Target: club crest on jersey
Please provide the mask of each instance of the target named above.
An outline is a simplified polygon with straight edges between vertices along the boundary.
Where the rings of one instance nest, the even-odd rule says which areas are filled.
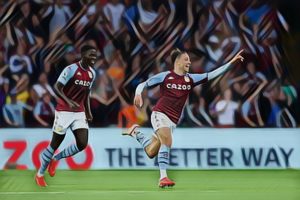
[[[86,86],[84,87],[89,87],[91,83],[88,81],[79,80],[75,80],[75,84],[77,85]]]
[[[78,74],[76,75],[81,76],[81,73],[79,72],[76,73]]]
[[[91,78],[92,80],[93,76],[92,72],[88,71],[89,78]]]
[[[184,76],[184,80],[187,82],[190,82],[190,78],[188,76]]]
[[[172,76],[168,77],[168,80],[173,80],[174,78],[175,77],[170,77]]]
[[[173,84],[169,83],[165,86],[169,89],[184,90],[191,90],[191,85],[177,84]]]

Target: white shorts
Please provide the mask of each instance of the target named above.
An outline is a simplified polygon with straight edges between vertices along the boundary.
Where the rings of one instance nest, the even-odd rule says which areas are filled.
[[[89,128],[85,113],[86,112],[74,112],[60,111],[56,111],[55,109],[55,118],[52,131],[54,132],[61,135],[65,134],[68,128],[70,127],[72,131],[78,129],[87,129]]]
[[[151,115],[151,123],[155,133],[158,129],[165,127],[170,128],[172,134],[174,127],[175,129],[176,125],[173,121],[170,120],[168,116],[163,113],[155,111],[153,111]]]

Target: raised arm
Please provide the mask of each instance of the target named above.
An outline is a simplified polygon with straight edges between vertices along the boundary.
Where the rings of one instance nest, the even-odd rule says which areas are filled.
[[[189,76],[193,79],[194,83],[194,85],[198,85],[206,82],[213,79],[222,74],[228,70],[232,64],[233,63],[237,60],[239,60],[243,61],[244,58],[240,55],[243,51],[244,50],[241,50],[227,63],[216,69],[212,71],[207,73],[197,74],[189,74]]]
[[[134,102],[135,106],[140,107],[142,107],[143,103],[143,100],[141,95],[145,87],[152,87],[157,85],[163,82],[166,76],[166,75],[170,73],[169,71],[165,71],[167,72],[162,72],[156,75],[149,78],[149,79],[144,82],[140,83],[137,87],[135,93]]]
[[[238,52],[229,62],[224,65],[223,65],[220,67],[212,71],[207,73],[207,75],[208,81],[213,79],[226,72],[231,66],[235,61],[239,60],[243,61],[244,59],[241,55],[241,53],[244,51],[242,50]]]

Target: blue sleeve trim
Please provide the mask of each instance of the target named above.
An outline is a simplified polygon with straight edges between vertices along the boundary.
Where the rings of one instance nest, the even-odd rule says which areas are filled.
[[[76,64],[72,64],[72,65],[67,66],[62,72],[59,77],[57,81],[63,84],[64,85],[66,85],[68,82],[74,75],[78,67]]]

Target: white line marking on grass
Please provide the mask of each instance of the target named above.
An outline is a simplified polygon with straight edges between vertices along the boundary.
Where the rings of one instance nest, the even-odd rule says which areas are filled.
[[[149,193],[166,192],[164,191],[175,193],[184,193],[189,192],[191,191],[182,190],[178,190],[170,188],[163,188],[165,189],[151,190],[83,190],[71,191],[65,192],[69,194],[83,193],[87,193],[91,194],[93,193],[97,194],[101,193],[105,194],[106,193],[125,193],[136,194]],[[203,191],[198,191],[196,192],[203,193],[216,193],[221,191],[215,190],[201,190]]]
[[[0,195],[24,195],[29,194],[27,195],[31,194],[29,195],[34,194],[63,194],[66,192],[0,192]]]
[[[30,195],[49,194],[75,194],[82,193],[80,194],[86,193],[93,194],[104,194],[109,193],[107,194],[116,193],[128,193],[133,194],[152,193],[156,193],[161,191],[162,192],[166,191],[174,193],[185,193],[189,191],[179,190],[181,191],[171,189],[173,188],[164,188],[166,189],[162,189],[153,191],[135,190],[92,190],[79,190],[75,191],[59,192],[0,192],[0,195]],[[200,191],[196,191],[199,193],[215,193],[220,192],[217,190],[204,190]]]

